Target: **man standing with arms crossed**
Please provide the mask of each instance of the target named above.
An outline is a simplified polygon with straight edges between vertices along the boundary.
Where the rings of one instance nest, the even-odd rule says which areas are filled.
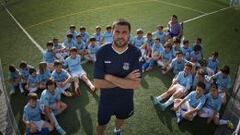
[[[94,84],[96,88],[100,88],[100,99],[98,109],[98,114],[97,135],[103,135],[108,122],[110,121],[112,115],[115,115],[116,118],[115,123],[114,135],[122,135],[121,128],[123,124],[125,119],[129,118],[134,113],[133,108],[133,98],[134,90],[140,86],[141,74],[141,65],[139,61],[141,54],[140,50],[132,45],[128,44],[129,39],[130,35],[131,27],[129,22],[123,19],[119,19],[113,23],[112,28],[113,39],[113,43],[108,44],[101,47],[96,56],[96,60],[94,70]]]

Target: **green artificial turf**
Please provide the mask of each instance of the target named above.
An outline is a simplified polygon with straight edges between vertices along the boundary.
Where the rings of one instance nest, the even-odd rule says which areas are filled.
[[[47,41],[51,40],[52,37],[56,36],[62,41],[70,24],[75,24],[78,28],[82,25],[86,26],[89,33],[93,33],[96,25],[101,25],[103,28],[118,18],[126,18],[132,23],[132,34],[134,35],[136,29],[141,28],[146,32],[155,30],[156,25],[161,24],[165,27],[172,13],[178,15],[180,22],[203,14],[190,9],[193,9],[206,13],[208,13],[228,6],[228,2],[223,0],[161,0],[157,1],[151,0],[134,0],[110,0],[70,0],[10,0],[7,6],[13,14],[34,39],[44,48]],[[197,118],[192,122],[183,121],[179,126],[176,122],[175,114],[168,109],[166,112],[162,112],[154,107],[150,100],[150,95],[158,95],[164,92],[170,86],[172,75],[161,75],[159,68],[153,70],[144,74],[141,88],[135,90],[135,115],[128,120],[124,126],[124,134],[127,135],[184,135],[209,135],[213,134],[216,127],[213,124],[207,125],[205,120]],[[221,12],[201,18],[183,25],[185,38],[190,40],[191,45],[197,36],[203,38],[204,52],[204,57],[209,57],[212,51],[219,50],[219,55],[220,65],[228,64],[231,68],[231,76],[233,81],[239,62],[240,55],[238,49],[240,41],[240,25],[238,20],[240,19],[240,8],[232,8]],[[7,79],[8,73],[7,69],[9,64],[13,64],[18,65],[21,60],[25,60],[30,64],[36,66],[40,62],[42,57],[40,52],[2,8],[0,8],[0,31],[0,57],[2,61],[5,79]],[[87,87],[81,82],[81,88],[83,92],[83,96],[78,98],[70,99],[63,97],[63,99],[68,105],[68,109],[62,114],[58,118],[61,124],[68,134],[94,135],[96,133],[95,129],[97,120],[97,113],[98,97],[92,97],[87,91]],[[21,119],[23,107],[26,102],[26,98],[18,92],[17,94],[10,97],[13,110],[21,132],[25,129]],[[114,116],[106,129],[106,135],[112,134],[114,126]],[[83,67],[88,73],[92,80],[93,64],[84,64]],[[170,6],[168,3],[178,5],[178,7]],[[189,7],[189,9],[180,7]],[[6,82],[8,89],[9,84]]]

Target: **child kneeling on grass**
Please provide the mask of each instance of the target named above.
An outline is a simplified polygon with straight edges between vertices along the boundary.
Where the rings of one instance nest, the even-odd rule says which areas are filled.
[[[43,114],[45,114],[50,121],[51,125],[56,128],[57,132],[61,134],[61,135],[65,135],[66,133],[63,129],[59,124],[56,118],[56,115],[61,114],[67,107],[67,105],[63,102],[61,100],[61,95],[62,91],[59,87],[58,89],[57,86],[56,82],[50,79],[46,82],[46,88],[42,93],[40,99],[40,106]]]
[[[28,96],[28,102],[25,106],[24,108],[23,119],[24,124],[25,122],[26,128],[26,135],[32,135],[30,134],[40,133],[42,135],[46,135],[53,130],[53,126],[49,123],[41,119],[41,112],[40,105],[37,94],[35,93],[29,93]]]

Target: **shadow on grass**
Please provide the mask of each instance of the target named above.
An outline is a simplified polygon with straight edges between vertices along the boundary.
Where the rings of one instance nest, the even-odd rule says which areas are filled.
[[[27,98],[26,94],[22,94],[21,95],[20,90],[16,90],[16,93],[12,95],[9,97],[11,106],[12,107],[13,115],[15,116],[16,122],[21,133],[22,134],[23,134],[25,130],[25,126],[22,120],[23,109],[24,109],[23,107],[25,106],[27,102]]]
[[[179,129],[183,132],[189,132],[194,135],[213,135],[216,128],[216,127],[213,123],[207,124],[207,120],[196,116],[193,121],[188,121],[183,119],[178,125]]]
[[[201,118],[197,116],[196,116],[193,121],[188,121],[184,119],[178,124],[177,123],[178,128],[182,133],[186,132],[190,132],[193,135],[213,135],[217,126],[212,123],[208,124],[206,123],[206,119]],[[172,124],[172,121],[176,122],[175,113],[169,110],[172,106],[169,107],[165,110],[167,111],[161,111],[159,107],[155,106],[154,107],[154,108],[157,114],[160,121],[172,132],[173,132],[174,124]]]
[[[167,126],[170,131],[173,131],[172,122],[172,118],[173,120],[175,116],[174,113],[169,112],[168,110],[164,111],[161,111],[159,107],[155,106],[154,105],[154,109],[155,109],[158,116],[159,120],[161,120],[162,123]]]
[[[155,78],[159,78],[164,85],[168,87],[169,86],[171,85],[171,81],[174,76],[171,72],[171,71],[167,74],[163,75],[161,72],[161,68],[159,67],[154,67],[152,70],[144,72],[143,75],[143,77],[141,81],[141,84],[143,88],[148,89],[149,87],[149,85],[145,79],[146,76],[155,77]]]
[[[89,93],[88,89],[85,84],[81,81],[80,83],[80,87],[82,94],[82,96],[74,98],[75,99],[66,100],[67,104],[69,105],[66,116],[62,121],[64,122],[63,125],[65,128],[66,126],[68,130],[67,131],[68,134],[78,133],[83,132],[79,130],[82,129],[83,129],[86,134],[89,135],[93,135],[93,123],[90,112],[86,109],[86,106],[89,104]],[[94,97],[90,97],[90,98],[94,98],[97,102],[98,100],[98,96],[96,95],[92,96]]]

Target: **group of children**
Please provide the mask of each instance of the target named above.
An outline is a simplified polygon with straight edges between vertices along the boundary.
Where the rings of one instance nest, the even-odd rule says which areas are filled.
[[[149,71],[155,66],[160,66],[162,74],[166,74],[171,71],[175,76],[169,89],[159,96],[151,97],[154,104],[164,110],[172,104],[174,104],[172,110],[176,112],[177,122],[180,122],[183,117],[191,121],[197,114],[201,117],[208,118],[208,122],[213,120],[217,125],[227,124],[230,128],[234,127],[230,121],[219,119],[219,111],[222,104],[226,103],[226,95],[227,91],[230,87],[229,67],[225,66],[218,72],[218,52],[213,52],[211,57],[206,60],[203,57],[203,46],[201,38],[197,38],[191,47],[188,40],[181,40],[181,38],[164,30],[163,26],[159,25],[154,33],[147,32],[145,37],[142,29],[137,29],[136,36],[130,36],[129,43],[137,47],[141,50],[142,54],[141,60],[142,64],[142,72]],[[74,89],[75,95],[80,96],[81,92],[79,86],[79,80],[83,80],[89,88],[92,95],[97,90],[87,76],[87,74],[81,65],[84,60],[95,63],[96,59],[96,53],[101,46],[107,44],[112,43],[113,40],[111,30],[111,26],[107,26],[105,32],[102,32],[100,26],[96,26],[96,32],[90,37],[85,27],[81,26],[78,33],[75,26],[71,25],[67,33],[63,43],[59,43],[58,38],[54,38],[46,44],[47,48],[43,54],[43,61],[39,63],[38,70],[24,61],[19,64],[19,69],[12,65],[9,66],[10,75],[9,79],[12,85],[11,94],[15,94],[15,89],[19,89],[22,93],[26,90],[28,93],[28,102],[24,109],[23,120],[26,125],[26,135],[37,132],[41,134],[47,134],[55,128],[62,135],[66,134],[59,124],[55,116],[63,112],[68,106],[60,100],[62,94],[69,97],[73,96],[69,90]],[[41,89],[41,95],[39,100],[36,92]],[[41,119],[42,114],[46,116],[46,122]]]

